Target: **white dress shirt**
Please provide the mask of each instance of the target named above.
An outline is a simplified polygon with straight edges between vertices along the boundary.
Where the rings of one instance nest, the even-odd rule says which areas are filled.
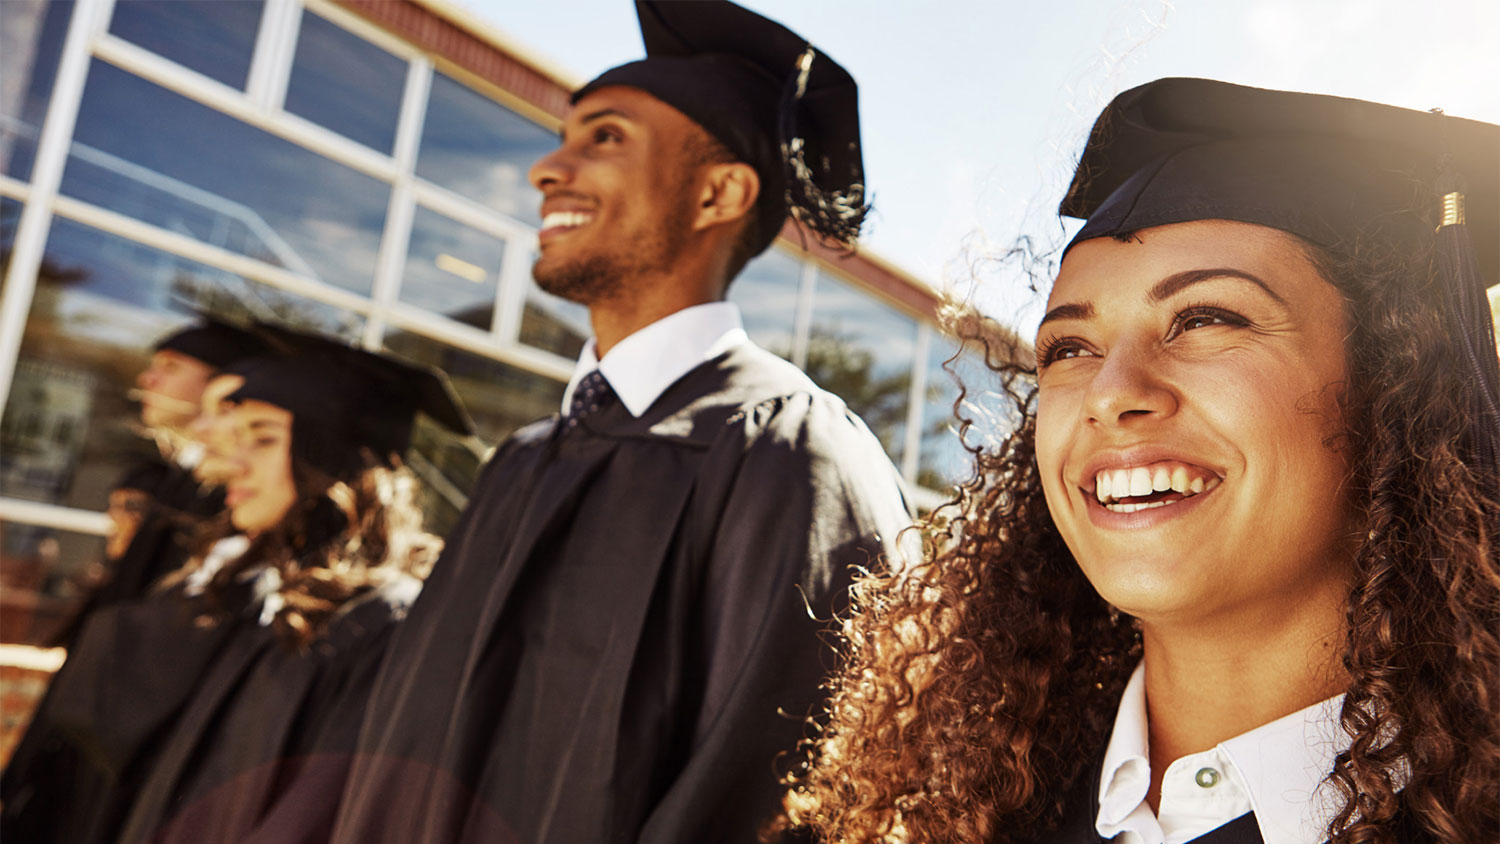
[[[599,361],[593,337],[586,342],[562,400],[562,413],[567,414],[577,382],[597,368],[632,416],[640,417],[667,388],[697,366],[749,340],[737,305],[727,302],[714,302],[680,310],[637,331],[619,342]]]
[[[1351,743],[1338,721],[1343,695],[1331,698],[1225,741],[1208,750],[1179,758],[1169,765],[1163,779],[1158,815],[1146,801],[1151,778],[1144,664],[1136,667],[1122,696],[1104,762],[1099,789],[1098,834],[1119,844],[1177,844],[1188,842],[1252,810],[1266,844],[1321,844],[1327,839],[1326,828],[1337,805],[1336,792],[1321,782],[1331,771],[1335,757]]]

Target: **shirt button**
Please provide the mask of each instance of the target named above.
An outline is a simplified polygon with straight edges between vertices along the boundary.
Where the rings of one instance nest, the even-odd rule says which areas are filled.
[[[1218,771],[1209,767],[1204,767],[1197,771],[1194,778],[1197,785],[1205,789],[1214,787],[1219,782],[1220,776]]]

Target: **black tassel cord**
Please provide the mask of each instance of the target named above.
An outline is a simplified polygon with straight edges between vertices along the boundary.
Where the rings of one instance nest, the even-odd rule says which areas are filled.
[[[806,142],[797,132],[797,115],[801,101],[805,94],[816,51],[809,45],[798,61],[798,72],[789,78],[784,88],[778,116],[780,142],[785,172],[785,201],[790,214],[823,241],[849,247],[855,243],[870,209],[864,198],[863,174],[856,169],[848,175],[849,188],[845,191],[821,189],[816,182],[815,175],[806,160]]]

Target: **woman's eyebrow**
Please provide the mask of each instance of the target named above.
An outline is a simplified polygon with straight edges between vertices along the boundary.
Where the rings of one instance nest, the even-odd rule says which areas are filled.
[[[1286,305],[1285,300],[1263,281],[1250,273],[1231,268],[1210,268],[1183,271],[1169,276],[1154,284],[1147,295],[1147,302],[1154,304],[1158,303],[1193,285],[1220,278],[1238,279],[1256,285],[1279,304]]]
[[[1043,325],[1050,321],[1065,319],[1090,319],[1094,314],[1094,306],[1090,303],[1085,302],[1081,303],[1067,303],[1054,307],[1046,312],[1039,325]]]

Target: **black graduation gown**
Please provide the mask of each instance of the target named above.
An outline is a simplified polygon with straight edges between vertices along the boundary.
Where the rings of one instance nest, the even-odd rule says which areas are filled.
[[[373,678],[393,630],[422,586],[415,578],[404,577],[351,601],[317,641],[304,650],[291,650],[254,618],[239,619],[235,633],[207,667],[138,781],[138,790],[118,840],[123,844],[262,841],[292,844],[327,840]]]
[[[821,698],[819,683],[835,662],[823,637],[831,612],[846,599],[851,565],[876,565],[909,520],[896,471],[864,424],[792,365],[746,343],[690,371],[637,419],[616,402],[567,431],[553,418],[524,429],[498,448],[409,619],[397,633],[371,700],[334,840],[341,842],[652,842],[751,841],[779,806],[778,776]]]
[[[136,793],[141,772],[148,769],[161,736],[192,694],[199,676],[232,638],[237,627],[232,621],[212,628],[194,627],[176,596],[156,595],[137,601],[118,602],[91,613],[82,626],[67,660],[53,679],[0,783],[4,808],[0,818],[0,840],[37,843],[79,844],[112,841]]]
[[[98,761],[84,758],[79,747],[58,731],[48,715],[57,705],[54,681],[36,708],[37,714],[14,751],[0,782],[0,830],[8,840],[81,842],[92,839],[87,827],[109,811],[79,812],[74,806],[103,805],[115,774],[99,767]],[[212,515],[222,509],[222,492],[204,492],[190,471],[174,463],[164,465],[160,480],[147,490],[151,502],[128,549],[112,564],[106,580],[84,599],[68,620],[52,635],[49,644],[68,648],[73,666],[65,676],[77,676],[84,671],[108,671],[108,666],[81,667],[73,653],[85,622],[99,610],[145,597],[155,582],[187,561],[187,533],[196,519]],[[102,630],[121,620],[102,623]]]
[[[144,597],[161,578],[180,567],[187,559],[191,530],[203,520],[223,510],[223,491],[215,489],[204,489],[189,469],[175,463],[165,463],[161,480],[146,491],[150,503],[129,546],[110,566],[105,580],[87,596],[70,620],[53,637],[49,645],[71,647],[84,620],[93,611],[115,603]]]
[[[31,789],[30,809],[21,809],[5,831],[7,840],[74,842],[308,842],[326,840],[371,681],[391,631],[420,586],[413,578],[405,578],[353,602],[308,651],[292,652],[256,621],[256,606],[207,629],[192,624],[176,592],[103,608],[86,621],[74,651],[57,678],[41,723],[68,741],[68,748],[85,761],[79,790],[61,794]],[[289,813],[297,820],[293,828],[281,826]]]

